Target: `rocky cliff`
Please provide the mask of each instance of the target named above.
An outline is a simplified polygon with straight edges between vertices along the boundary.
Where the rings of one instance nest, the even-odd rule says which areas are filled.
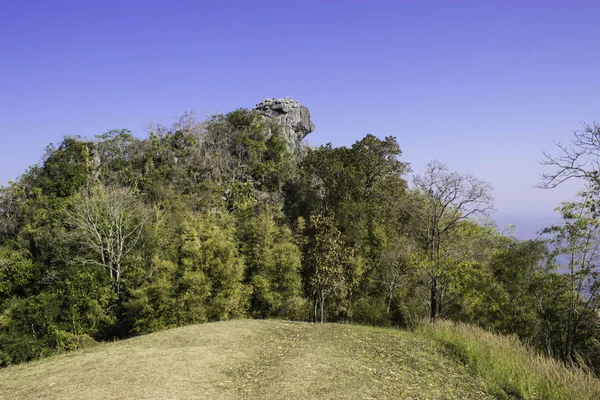
[[[310,118],[310,113],[308,108],[288,97],[279,99],[273,98],[265,99],[255,106],[253,110],[258,112],[266,118],[275,120],[281,127],[283,135],[288,145],[288,150],[293,154],[298,154],[302,152],[302,140],[310,133],[314,131],[315,127]]]

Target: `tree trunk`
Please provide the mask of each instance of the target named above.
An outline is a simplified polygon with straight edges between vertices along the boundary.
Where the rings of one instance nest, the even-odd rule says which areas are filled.
[[[572,328],[570,334],[569,353],[569,357],[570,361],[574,364],[577,363],[577,354],[576,350],[577,338],[577,332],[578,322],[575,318],[572,324]]]
[[[314,323],[317,323],[318,321],[318,315],[317,298],[318,300],[316,293],[314,296],[314,302],[313,300],[314,306]]]
[[[396,276],[388,286],[387,294],[386,295],[387,310],[388,314],[390,312],[391,304],[393,296],[394,291],[397,285],[397,279]]]
[[[437,278],[432,278],[431,290],[430,311],[430,317],[431,321],[435,321],[437,314],[437,306],[438,308],[437,299]]]
[[[436,315],[440,318],[443,318],[443,313],[442,315],[443,307],[443,303],[444,289],[442,285],[439,292],[440,292],[438,304],[438,315]]]
[[[320,306],[320,310],[321,324],[325,323],[324,322],[324,295],[322,291],[321,293]]]

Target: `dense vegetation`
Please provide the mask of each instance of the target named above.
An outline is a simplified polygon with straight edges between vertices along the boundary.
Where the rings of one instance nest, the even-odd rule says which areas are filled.
[[[408,186],[409,163],[402,161],[400,146],[392,136],[382,139],[368,135],[350,147],[323,146],[291,155],[276,125],[249,111],[242,109],[198,123],[187,117],[171,128],[155,126],[145,141],[134,137],[127,130],[109,132],[92,140],[71,137],[48,149],[43,161],[0,190],[0,365],[6,366],[64,350],[84,347],[97,341],[128,337],[188,324],[242,317],[351,322],[384,326],[410,326],[424,317],[465,322],[517,337],[543,354],[600,371],[600,356],[596,268],[598,240],[597,175],[582,176],[589,185],[580,202],[565,203],[560,209],[563,222],[545,231],[552,246],[541,240],[520,241],[497,231],[485,218],[492,205],[489,185],[469,175],[455,173],[436,160]]]

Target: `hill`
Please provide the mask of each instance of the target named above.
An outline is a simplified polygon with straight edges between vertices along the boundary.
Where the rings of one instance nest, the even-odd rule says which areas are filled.
[[[464,322],[520,339],[534,350],[568,364],[590,369],[600,376],[600,271],[600,218],[590,196],[562,205],[560,222],[546,235],[554,246],[550,252],[545,242],[505,235],[487,222],[493,208],[492,185],[468,173],[459,173],[436,159],[408,184],[410,164],[403,159],[400,144],[393,135],[382,139],[370,134],[350,146],[306,148],[301,140],[315,128],[307,108],[289,99],[266,99],[251,110],[240,109],[198,121],[188,112],[172,126],[151,125],[147,139],[136,138],[124,128],[90,138],[66,137],[60,144],[46,148],[44,158],[7,187],[0,187],[0,368],[74,350],[83,350],[92,344],[143,335],[171,328],[244,318],[340,322],[373,326],[412,327],[413,322],[426,318]],[[506,373],[498,374],[492,359],[473,370],[485,380],[489,392],[541,397],[546,381],[555,382],[552,376],[540,379],[509,363]],[[473,360],[487,360],[481,347],[457,347],[436,333],[427,337],[473,369]],[[568,264],[570,274],[558,273]]]
[[[117,342],[101,344],[95,347],[13,367],[0,371],[0,399],[227,399],[275,399],[284,398],[321,399],[376,399],[393,398],[416,399],[492,399],[489,383],[471,373],[465,365],[454,358],[438,341],[423,333],[349,325],[331,324],[320,325],[266,320],[237,320],[183,327]]]
[[[385,398],[398,397],[427,399],[440,398],[485,398],[483,383],[471,378],[465,368],[446,358],[428,341],[406,332],[333,324],[318,325],[303,323],[240,320],[184,327],[135,338],[12,368],[0,372],[0,392],[8,399],[54,398],[59,399],[107,399],[207,398],[214,399],[255,398]]]

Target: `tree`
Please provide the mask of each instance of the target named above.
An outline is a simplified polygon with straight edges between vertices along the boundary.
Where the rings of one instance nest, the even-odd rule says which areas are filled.
[[[580,202],[566,202],[559,208],[562,218],[562,223],[546,229],[542,232],[553,235],[549,242],[553,245],[552,257],[556,260],[560,257],[566,257],[564,266],[570,287],[567,313],[565,323],[566,328],[560,355],[563,360],[575,362],[578,358],[579,338],[579,331],[591,307],[595,305],[600,286],[598,265],[600,261],[600,215],[589,193],[582,192]]]
[[[8,187],[0,187],[0,243],[16,236],[23,224],[22,217],[22,213],[26,198],[25,190],[21,184],[16,182],[9,182]]]
[[[200,261],[202,244],[194,226],[188,222],[184,222],[173,235],[172,239],[177,249],[172,261],[161,259],[158,255],[154,256],[148,267],[146,281],[137,289],[132,290],[129,298],[125,305],[133,332],[140,334],[151,332],[171,327],[194,323],[206,322],[208,318],[207,304],[211,291],[211,283],[206,275],[206,265]],[[167,256],[164,251],[160,255]]]
[[[583,123],[581,129],[574,131],[574,137],[569,144],[555,143],[559,150],[558,155],[543,152],[545,159],[540,163],[554,168],[553,172],[542,174],[538,187],[546,189],[554,188],[571,179],[584,180],[586,191],[581,201],[566,203],[559,209],[563,218],[562,224],[545,229],[544,233],[553,235],[551,242],[556,245],[554,253],[555,261],[561,254],[569,260],[566,267],[568,273],[566,278],[570,287],[566,292],[568,306],[558,319],[564,319],[564,331],[561,335],[559,357],[565,360],[573,360],[586,353],[588,364],[597,363],[598,357],[597,347],[589,346],[583,350],[587,342],[597,343],[598,321],[597,312],[598,308],[596,272],[595,268],[598,245],[598,212],[600,204],[600,125]]]
[[[402,152],[395,138],[390,136],[382,140],[369,134],[354,144],[347,153],[345,170],[348,175],[346,191],[351,194],[351,201],[345,202],[343,209],[344,220],[341,229],[349,243],[356,244],[364,257],[368,260],[367,275],[370,279],[376,272],[376,268],[381,262],[382,251],[391,227],[393,227],[398,201],[406,193],[406,182],[402,175],[410,171],[409,165],[399,160]]]
[[[359,220],[373,219],[382,202],[389,203],[387,196],[392,188],[396,196],[405,190],[407,184],[402,177],[409,169],[408,164],[398,160],[402,153],[395,137],[386,137],[383,141],[372,135],[367,135],[362,140],[358,141],[349,148],[344,147],[334,148],[330,143],[317,149],[309,151],[300,164],[301,174],[300,180],[301,202],[305,202],[305,218],[311,212],[327,215],[333,212],[341,230],[348,229]]]
[[[349,154],[349,160],[355,171],[355,179],[360,183],[357,188],[361,197],[368,199],[379,196],[378,190],[381,191],[381,185],[393,183],[405,183],[400,179],[405,173],[410,171],[409,164],[397,160],[402,154],[401,148],[394,137],[386,137],[383,141],[368,133],[364,138],[352,145]]]
[[[308,218],[312,212],[326,216],[337,211],[337,206],[345,199],[351,198],[348,192],[354,188],[348,181],[348,172],[344,163],[348,148],[335,148],[329,143],[314,150],[310,149],[300,164],[300,176],[295,186],[290,189],[297,193],[288,193],[288,208],[288,214],[292,214],[292,220],[299,216]]]
[[[304,274],[309,291],[313,301],[314,322],[324,322],[325,301],[328,297],[345,291],[347,282],[345,267],[349,264],[350,252],[345,248],[341,238],[341,234],[334,225],[331,217],[325,217],[318,215],[311,217],[308,232],[309,237],[306,244],[304,263]]]
[[[63,141],[57,148],[51,145],[46,148],[46,154],[40,174],[36,178],[36,185],[42,189],[44,195],[54,198],[65,198],[71,196],[88,183],[90,174],[93,168],[93,162],[91,156],[92,143],[84,141],[77,137],[67,137]]]
[[[383,250],[381,260],[381,279],[385,286],[386,292],[386,298],[387,312],[389,313],[392,301],[394,297],[395,293],[403,278],[410,274],[410,267],[414,261],[413,259],[417,249],[413,239],[407,236],[400,236],[388,242]]]
[[[70,240],[74,243],[78,244],[85,253],[81,255],[84,261],[98,265],[106,269],[116,284],[117,293],[120,289],[120,282],[124,258],[135,249],[141,236],[143,228],[148,219],[143,204],[128,190],[124,188],[115,188],[98,185],[86,190],[82,190],[74,197],[70,208],[67,212],[65,222],[70,231]]]
[[[277,224],[275,210],[266,210],[242,223],[242,227],[238,230],[241,234],[242,251],[247,265],[247,280],[252,286],[251,304],[254,315],[260,317],[280,317],[295,316],[293,305],[297,303],[301,293],[301,279],[300,275],[301,263],[301,251],[294,242],[292,233],[288,227]]]
[[[255,186],[264,192],[279,192],[292,171],[292,158],[286,147],[285,141],[278,127],[270,124],[257,112],[244,109],[239,109],[225,115],[215,115],[205,124],[206,130],[202,138],[204,155],[201,161],[209,172],[213,180],[227,182],[255,182]]]
[[[378,138],[373,135],[367,135],[349,148],[341,147],[335,148],[330,144],[309,151],[300,164],[299,178],[295,183],[297,192],[288,193],[288,213],[294,221],[298,215],[307,218],[312,214],[319,214],[332,217],[336,228],[341,232],[344,243],[353,248],[360,257],[360,281],[353,293],[356,297],[348,300],[353,304],[360,303],[370,310],[375,303],[385,311],[387,288],[381,277],[385,274],[382,253],[388,241],[397,236],[399,213],[398,203],[406,194],[406,182],[403,176],[409,169],[408,163],[400,161],[401,151],[395,137]],[[361,313],[367,315],[372,311]],[[369,299],[376,297],[373,302]]]
[[[234,240],[235,234],[233,226],[226,221],[214,220],[210,218],[199,219],[196,227],[199,243],[198,254],[194,261],[204,270],[210,286],[210,293],[207,304],[208,320],[224,320],[234,317],[241,317],[246,315],[250,292],[250,288],[243,284],[245,265],[239,253]]]
[[[36,269],[29,255],[23,250],[0,245],[0,311],[5,300],[15,296],[26,297],[31,294],[30,286],[35,282],[36,278],[39,279],[39,273]]]
[[[555,143],[559,150],[559,154],[555,156],[547,152],[543,152],[545,159],[540,163],[543,165],[554,167],[554,171],[550,173],[545,173],[541,175],[541,181],[538,185],[538,187],[549,189],[554,188],[566,181],[574,178],[581,179],[589,183],[596,189],[600,188],[600,125],[596,124],[590,125],[583,123],[582,129],[574,131],[574,139],[567,145],[560,143]]]
[[[430,317],[433,321],[439,312],[438,307],[442,304],[438,300],[438,282],[443,275],[444,265],[442,261],[444,247],[448,236],[461,220],[488,213],[493,207],[493,201],[491,195],[491,185],[470,175],[450,171],[446,165],[436,161],[429,163],[423,175],[416,176],[413,181],[418,194],[417,199],[425,200],[413,210],[418,221],[417,230],[422,241],[426,257],[427,271],[430,281]]]
[[[502,238],[488,264],[493,280],[483,286],[480,292],[485,300],[485,307],[480,316],[476,321],[480,324],[506,334],[517,334],[522,340],[539,342],[540,315],[552,302],[546,290],[547,270],[546,264],[548,251],[545,241],[539,240],[530,240],[520,241],[514,238]]]
[[[133,176],[134,172],[132,165],[135,160],[135,149],[139,147],[139,141],[132,136],[129,130],[123,129],[121,130],[113,130],[101,135],[97,135],[95,145],[91,155],[94,175],[96,179],[102,179],[103,183],[107,185],[124,185],[137,184],[137,180]]]

